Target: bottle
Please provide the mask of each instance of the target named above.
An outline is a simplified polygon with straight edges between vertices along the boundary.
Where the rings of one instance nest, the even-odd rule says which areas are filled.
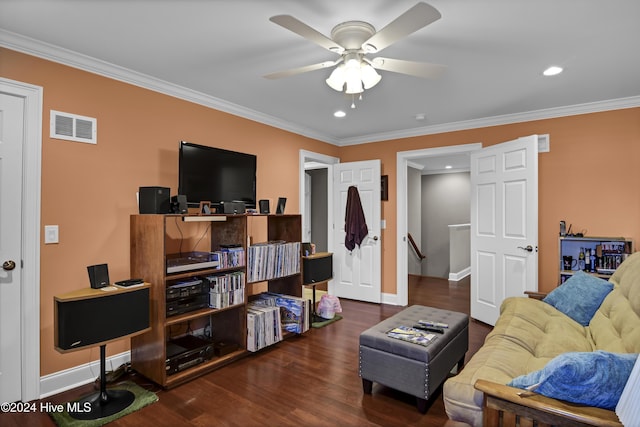
[[[589,248],[587,248],[585,252],[585,264],[584,271],[586,272],[590,272],[591,270],[591,249]]]
[[[580,270],[584,270],[585,268],[585,255],[584,248],[580,248],[579,256],[578,261],[578,269]]]

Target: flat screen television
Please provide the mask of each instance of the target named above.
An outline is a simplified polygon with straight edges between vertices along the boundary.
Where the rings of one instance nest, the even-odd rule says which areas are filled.
[[[212,207],[219,208],[223,202],[244,202],[246,208],[254,209],[256,205],[256,175],[257,159],[255,155],[248,154],[181,141],[179,151],[179,177],[178,194],[185,195],[189,206],[198,206],[201,201],[211,202]]]

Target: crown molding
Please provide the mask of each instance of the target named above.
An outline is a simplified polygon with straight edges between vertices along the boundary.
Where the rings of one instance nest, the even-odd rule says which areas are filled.
[[[338,146],[346,146],[442,133],[545,119],[636,107],[640,106],[640,96],[616,99],[496,116],[402,130],[365,135],[343,139],[335,138],[272,116],[175,84],[66,49],[5,30],[0,28],[0,46],[130,84],[244,118],[303,136]]]
[[[389,132],[368,135],[340,140],[339,146],[344,146],[412,137],[494,126],[554,118],[622,109],[640,107],[640,96],[630,97],[559,107],[538,110],[469,120]]]
[[[0,29],[0,46],[37,57],[126,83],[201,105],[307,137],[336,145],[340,141],[310,129],[298,126],[286,121],[206,94],[141,73],[86,55],[8,31]]]

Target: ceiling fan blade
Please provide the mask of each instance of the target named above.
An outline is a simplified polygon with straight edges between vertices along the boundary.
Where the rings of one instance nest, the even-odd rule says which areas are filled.
[[[345,49],[332,40],[308,25],[289,15],[277,15],[271,17],[269,20],[309,40],[320,46],[333,52],[340,53]]]
[[[377,57],[370,61],[371,65],[375,68],[381,70],[393,72],[410,75],[423,78],[437,78],[443,73],[446,68],[444,65],[420,62],[402,60]]]
[[[307,72],[325,68],[331,67],[337,64],[342,61],[341,57],[338,61],[327,61],[320,63],[300,67],[278,72],[273,73],[262,76],[268,79],[277,79],[291,76]]]
[[[440,12],[429,4],[420,2],[408,10],[375,34],[362,44],[365,51],[378,52],[399,40],[441,18]]]

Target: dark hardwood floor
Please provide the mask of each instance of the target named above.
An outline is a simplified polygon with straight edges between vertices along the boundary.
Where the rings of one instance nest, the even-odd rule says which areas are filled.
[[[371,304],[341,299],[343,319],[323,328],[311,330],[303,336],[297,336],[173,389],[163,390],[139,376],[130,373],[124,380],[132,380],[150,390],[157,392],[160,401],[109,424],[114,427],[145,426],[153,427],[170,426],[333,426],[443,426],[447,421],[440,389],[431,400],[427,413],[423,415],[417,411],[414,397],[374,384],[372,396],[363,394],[361,380],[358,375],[358,337],[361,332],[382,320],[400,311],[403,307]],[[414,276],[410,276],[409,303],[426,305],[469,313],[469,278],[458,282]],[[55,426],[47,414],[2,414],[0,416],[0,425],[7,427],[40,426]],[[481,345],[491,327],[472,320],[470,324],[470,341],[466,361]],[[92,384],[42,400],[54,403],[67,402],[94,391]]]

